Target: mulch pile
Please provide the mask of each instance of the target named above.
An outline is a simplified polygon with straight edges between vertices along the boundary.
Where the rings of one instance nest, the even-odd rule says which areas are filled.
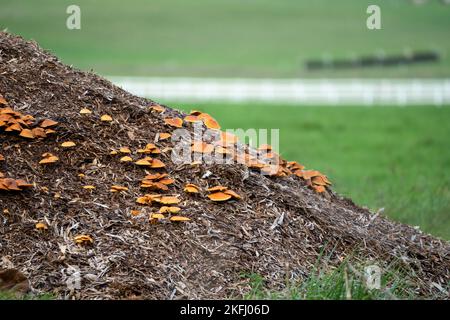
[[[157,299],[236,297],[249,291],[250,285],[242,273],[257,273],[264,277],[266,286],[274,290],[284,289],[286,282],[304,279],[311,273],[320,256],[327,256],[323,267],[332,268],[351,256],[356,266],[374,263],[384,266],[393,264],[414,276],[413,284],[420,296],[448,298],[446,287],[450,278],[450,244],[409,226],[391,221],[356,205],[333,192],[323,175],[313,185],[307,171],[293,163],[284,164],[283,172],[270,176],[261,174],[258,165],[232,164],[176,164],[171,161],[171,139],[158,139],[160,133],[171,133],[179,121],[166,119],[186,118],[183,113],[130,94],[94,74],[74,70],[40,48],[37,44],[6,33],[0,34],[0,109],[0,145],[0,269],[16,269],[27,277],[34,292],[51,292],[60,298],[103,299],[134,298]],[[224,201],[213,201],[207,189],[219,185],[227,187],[216,198]],[[162,206],[172,206],[182,208],[156,215]],[[78,273],[81,278],[80,287],[68,285]],[[155,183],[150,180],[155,173],[168,174]],[[192,131],[192,123],[185,121],[182,128]],[[189,221],[173,221],[172,216],[189,218]],[[148,162],[137,166],[135,161],[146,157]],[[147,188],[142,188],[142,180],[148,175]],[[145,195],[158,193],[168,198]],[[162,162],[166,167],[157,168]]]

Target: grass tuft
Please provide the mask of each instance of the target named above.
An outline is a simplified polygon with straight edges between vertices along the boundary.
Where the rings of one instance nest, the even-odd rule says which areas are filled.
[[[348,262],[345,262],[333,270],[320,270],[311,273],[309,277],[303,281],[299,282],[289,282],[284,290],[278,291],[273,291],[266,288],[264,278],[257,274],[247,274],[243,276],[249,280],[250,291],[242,297],[249,300],[260,299],[314,300],[382,300],[405,299],[413,299],[417,298],[414,289],[413,282],[406,276],[394,268],[384,270],[381,275],[380,288],[369,288],[366,278],[359,272],[354,269]]]

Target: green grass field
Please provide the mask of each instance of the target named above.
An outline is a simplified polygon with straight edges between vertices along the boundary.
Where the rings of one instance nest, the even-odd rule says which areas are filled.
[[[393,77],[441,77],[450,75],[450,42],[447,37],[450,26],[450,6],[442,6],[438,0],[434,0],[422,6],[413,6],[409,0],[343,0],[339,1],[323,0],[198,0],[194,1],[176,0],[134,0],[130,2],[115,0],[58,0],[3,0],[0,12],[0,28],[5,28],[26,38],[37,40],[44,47],[50,49],[65,62],[83,69],[91,69],[105,75],[244,77],[368,77],[372,76]],[[387,54],[398,54],[410,50],[435,50],[444,56],[440,63],[406,67],[349,71],[305,72],[304,61],[311,58],[320,58],[324,56],[346,58],[375,53],[382,50]],[[381,8],[382,30],[369,31],[366,27],[366,9],[369,4],[378,4]],[[81,30],[70,30],[66,29],[66,6],[76,3],[81,9]]]
[[[393,219],[419,227],[424,231],[450,240],[450,149],[449,145],[450,129],[450,108],[420,107],[399,108],[395,107],[338,107],[300,107],[290,106],[197,104],[193,105],[181,105],[171,104],[185,110],[198,109],[211,113],[218,119],[224,128],[251,128],[280,129],[280,152],[284,158],[298,161],[309,168],[320,170],[329,176],[334,184],[335,190],[372,209],[385,208],[385,214]]]

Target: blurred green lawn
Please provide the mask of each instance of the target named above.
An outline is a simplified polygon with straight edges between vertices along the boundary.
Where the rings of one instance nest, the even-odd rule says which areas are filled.
[[[280,128],[280,152],[284,158],[297,161],[312,169],[317,169],[328,175],[334,184],[335,190],[351,198],[357,203],[375,210],[385,207],[385,214],[396,220],[416,226],[420,226],[421,230],[450,240],[450,121],[450,108],[420,107],[401,108],[397,107],[310,107],[251,105],[195,104],[170,104],[184,110],[198,109],[210,113],[219,120],[223,128],[263,128],[267,129]]]
[[[438,0],[428,1],[427,5],[415,6],[408,0],[219,0],[136,0],[130,1],[108,0],[38,0],[2,0],[0,12],[0,28],[7,28],[12,32],[36,40],[45,48],[50,49],[66,63],[85,69],[91,69],[103,75],[244,77],[354,77],[358,76],[397,77],[437,77],[450,76],[450,6],[442,6]],[[441,63],[379,69],[373,68],[364,70],[309,72],[304,71],[304,60],[326,56],[344,58],[376,53],[381,50],[388,54],[399,54],[409,50],[437,50],[443,57]],[[367,10],[368,4],[378,4],[381,8],[382,30],[371,31],[366,28]],[[66,9],[69,4],[78,4],[81,9],[81,30],[68,30],[65,23],[68,16]]]

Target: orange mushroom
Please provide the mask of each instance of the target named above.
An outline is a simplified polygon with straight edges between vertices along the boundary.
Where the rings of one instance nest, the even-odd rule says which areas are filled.
[[[219,124],[216,120],[211,117],[207,117],[209,118],[204,119],[204,123],[205,125],[208,129],[212,129],[219,130],[221,128]]]
[[[151,168],[161,168],[165,167],[165,165],[161,160],[157,159],[153,159],[152,161]]]
[[[175,117],[177,118],[168,118],[164,119],[165,124],[178,128],[181,128],[183,124],[183,120],[181,118]]]
[[[307,180],[312,178],[313,177],[319,176],[321,175],[319,171],[313,170],[303,170],[301,174],[303,178]]]
[[[46,128],[55,126],[59,123],[50,119],[45,119],[40,125],[41,128]]]
[[[176,181],[173,179],[169,178],[165,178],[158,181],[158,182],[163,184],[165,185],[169,185],[174,183]]]
[[[321,175],[320,176],[316,176],[312,178],[312,183],[315,185],[319,185],[324,186],[328,185],[328,183],[325,177]]]
[[[47,224],[43,222],[39,222],[35,224],[35,228],[38,230],[47,230],[48,228]]]
[[[142,166],[151,166],[152,164],[152,159],[150,158],[145,158],[143,159],[138,160],[134,163],[137,165]]]
[[[137,203],[139,204],[143,204],[143,205],[147,204],[151,204],[151,198],[147,197],[148,196],[144,196],[142,197],[138,197],[136,200]]]
[[[151,109],[151,110],[162,113],[163,112],[165,111],[165,108],[159,105],[154,105],[150,107]]]
[[[190,115],[198,116],[203,113],[203,112],[196,110],[191,110],[190,113]]]
[[[0,111],[0,114],[16,114],[16,113],[13,109],[9,107],[4,107],[6,108],[2,108]]]
[[[294,171],[297,170],[303,170],[305,167],[304,166],[300,164],[295,161],[291,161],[287,162],[287,168],[289,168],[289,169]]]
[[[141,188],[146,188],[152,190],[156,190],[167,191],[168,189],[168,187],[166,185],[159,182],[144,182],[141,184]]]
[[[181,211],[181,208],[174,206],[163,206],[159,209],[159,213],[177,213]]]
[[[134,160],[132,158],[128,156],[123,156],[125,157],[120,158],[120,162],[130,162]]]
[[[41,128],[33,128],[31,131],[34,136],[35,137],[39,137],[43,138],[47,137],[47,133],[45,129]],[[48,128],[47,130],[49,130]]]
[[[183,222],[190,221],[191,219],[186,217],[180,216],[171,216],[169,220],[173,222]]]
[[[208,129],[212,129],[219,130],[220,128],[220,126],[218,122],[212,117],[209,114],[205,113],[200,113],[196,116],[200,119],[202,119],[205,125]]]
[[[184,117],[184,121],[193,123],[194,122],[200,122],[203,120],[201,119],[197,116],[193,115],[186,115],[188,116]]]
[[[214,146],[205,142],[201,141],[194,141],[191,147],[191,151],[193,152],[200,153],[210,153],[214,150]]]
[[[232,198],[232,196],[228,194],[221,192],[216,192],[211,194],[210,195],[209,193],[208,198],[213,201],[218,202],[226,201]]]
[[[127,147],[121,147],[119,150],[120,153],[129,154],[131,153],[131,150]]]
[[[93,242],[93,240],[91,236],[87,235],[78,235],[73,238],[73,239],[75,243],[80,244],[86,245],[87,244],[92,244]]]
[[[21,125],[17,123],[15,123],[11,125],[6,128],[5,131],[9,132],[13,131],[17,131],[21,132],[23,130]]]
[[[168,205],[173,204],[177,204],[181,202],[181,201],[178,197],[174,196],[161,196],[163,197],[153,199],[154,201],[159,203]]]
[[[184,190],[187,193],[199,193],[200,189],[201,188],[197,186],[197,185],[189,183],[190,184],[186,184]]]
[[[0,190],[11,191],[22,191],[18,185],[16,180],[15,180],[11,178],[1,178],[0,181]]]
[[[137,210],[131,210],[130,213],[132,216],[137,216],[141,214],[141,211]]]
[[[156,173],[154,174],[150,174],[146,175],[144,179],[153,180],[158,180],[168,176],[168,174],[166,173]]]
[[[171,137],[171,134],[169,133],[159,133],[159,140],[165,140]]]
[[[220,191],[224,191],[228,189],[228,188],[224,186],[218,185],[219,186],[212,187],[207,189],[207,191],[212,192]]]
[[[18,187],[23,189],[24,188],[29,188],[33,187],[33,184],[31,184],[22,179],[19,179],[15,180],[15,181]]]
[[[43,159],[38,163],[41,164],[51,164],[56,162],[59,161],[59,158],[50,153],[45,153],[42,155]]]
[[[113,121],[113,118],[109,115],[105,114],[101,116],[100,120],[103,122],[109,122]]]
[[[150,223],[155,224],[160,220],[165,219],[165,216],[163,214],[157,213],[153,213],[151,214],[150,215]]]
[[[110,191],[114,193],[117,192],[128,191],[128,188],[123,186],[115,185],[111,186],[111,187]]]
[[[319,193],[322,193],[326,191],[325,187],[320,185],[317,185],[313,186],[314,190]]]
[[[241,197],[235,192],[231,190],[227,190],[225,191],[224,192],[224,193],[231,196],[236,199],[241,199]]]
[[[238,199],[242,199],[241,198],[237,193],[233,191],[228,189],[227,187],[221,186],[220,185],[207,189],[207,190],[212,193],[208,195],[208,198],[213,201],[217,202],[226,201],[232,198]]]
[[[61,147],[66,148],[68,148],[76,146],[76,144],[75,143],[71,141],[68,141],[63,143],[62,142]]]
[[[32,139],[35,138],[35,137],[32,131],[28,129],[23,129],[20,134],[21,137]]]
[[[92,111],[87,108],[84,108],[80,110],[80,114],[84,114],[84,115],[88,114],[92,114]]]

